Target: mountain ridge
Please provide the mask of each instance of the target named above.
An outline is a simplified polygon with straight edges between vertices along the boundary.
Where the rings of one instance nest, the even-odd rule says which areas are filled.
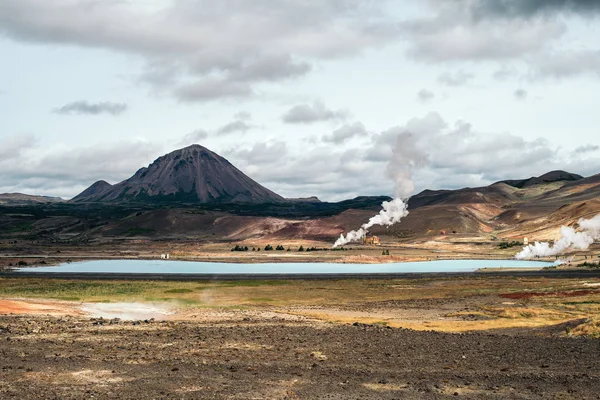
[[[21,193],[0,193],[0,205],[34,204],[55,203],[64,202],[65,200],[59,197],[46,196],[38,195],[32,195]]]

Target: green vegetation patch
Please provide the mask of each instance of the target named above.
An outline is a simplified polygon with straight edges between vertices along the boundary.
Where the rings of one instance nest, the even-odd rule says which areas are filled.
[[[88,281],[49,280],[35,279],[23,279],[9,280],[0,279],[0,296],[9,297],[16,297],[20,296],[38,298],[50,298],[67,300],[72,299],[80,300],[81,299],[100,297],[101,298],[109,298],[117,296],[130,296],[140,294],[145,290],[145,286],[144,282],[110,282]]]
[[[178,294],[191,293],[195,292],[193,290],[184,288],[176,288],[174,289],[170,289],[163,292],[166,294]]]
[[[239,281],[219,281],[215,283],[220,287],[247,287],[270,286],[277,286],[288,285],[292,283],[290,281],[280,280],[241,280]],[[208,286],[201,286],[202,289],[204,289]]]
[[[11,227],[0,233],[12,233],[29,232],[33,230],[33,225],[30,223],[24,223],[26,224],[22,224],[15,226]]]
[[[579,267],[592,268],[600,268],[600,262],[596,263],[592,262],[587,262],[587,261],[579,265]]]
[[[509,242],[502,242],[497,246],[501,249],[505,249],[514,247],[519,246],[523,246],[523,243],[518,241],[513,241]]]
[[[123,234],[123,235],[128,236],[135,236],[149,234],[153,233],[156,231],[153,229],[146,228],[140,227],[134,227],[127,229]]]

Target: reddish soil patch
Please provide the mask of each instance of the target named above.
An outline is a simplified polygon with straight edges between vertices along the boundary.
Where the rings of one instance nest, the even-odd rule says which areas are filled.
[[[29,300],[0,300],[0,315],[5,314],[38,314],[53,315],[57,316],[62,315],[78,315],[83,314],[78,310],[74,309],[73,307],[66,303],[39,300],[35,301]]]
[[[568,291],[546,292],[526,292],[512,293],[500,294],[499,296],[503,298],[510,299],[528,299],[534,297],[572,297],[583,296],[593,294],[600,293],[600,291],[594,290],[578,290],[576,291]]]

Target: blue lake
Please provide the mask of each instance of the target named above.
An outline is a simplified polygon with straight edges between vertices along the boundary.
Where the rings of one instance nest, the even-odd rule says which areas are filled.
[[[266,263],[254,264],[178,261],[148,260],[96,260],[90,261],[76,262],[54,266],[23,268],[18,268],[17,271],[32,273],[96,273],[143,274],[268,274],[362,274],[385,273],[433,273],[470,272],[483,268],[539,268],[553,265],[552,263],[533,261],[511,260],[441,260],[421,262],[413,262],[378,264],[307,263]]]

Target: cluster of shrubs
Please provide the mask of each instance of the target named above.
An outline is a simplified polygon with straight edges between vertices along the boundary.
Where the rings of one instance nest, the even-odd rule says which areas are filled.
[[[326,248],[309,247],[305,248],[301,245],[297,251],[300,252],[329,251],[327,250],[338,251],[345,251],[352,250],[352,248],[337,247],[332,249]],[[258,251],[263,250],[259,247],[252,247],[251,249],[247,246],[236,245],[230,250],[233,252]],[[291,251],[291,248],[288,247],[287,249],[282,245],[277,245],[274,249],[272,245],[269,244],[264,247],[264,251]],[[389,250],[387,254],[389,256]]]
[[[242,251],[240,252],[249,251],[261,251],[261,247],[253,247],[250,250],[248,246],[244,246],[236,245],[231,249],[232,252],[237,251]],[[270,251],[274,250],[279,251],[284,251],[286,250],[284,246],[280,245],[278,245],[274,249],[272,245],[268,244],[268,245],[264,247],[264,251]],[[288,247],[287,251],[291,251],[290,247],[289,249]]]
[[[237,251],[249,251],[249,250],[248,246],[243,246],[235,245],[231,250],[232,252]]]
[[[596,263],[592,262],[587,262],[587,261],[579,265],[579,267],[596,268],[600,268],[600,262]]]
[[[382,255],[386,256],[385,255],[389,256],[390,254],[389,250],[385,249],[387,250],[383,250]]]
[[[503,242],[498,245],[499,248],[501,249],[505,249],[514,247],[519,246],[523,246],[523,243],[518,241],[512,241],[510,242]]]
[[[330,250],[335,251],[344,251],[353,250],[352,248],[336,247],[337,248],[333,248]]]

